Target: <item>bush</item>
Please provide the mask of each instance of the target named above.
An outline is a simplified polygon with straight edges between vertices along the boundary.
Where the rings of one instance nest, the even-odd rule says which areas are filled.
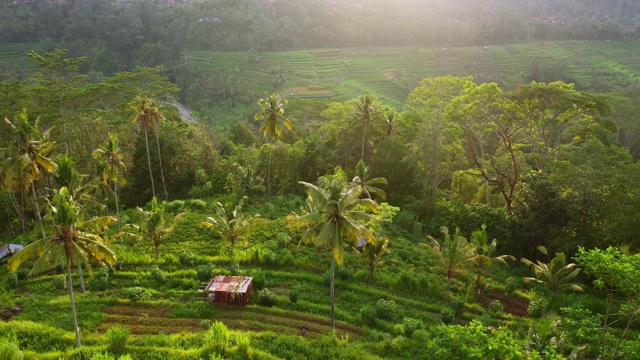
[[[265,285],[266,281],[266,274],[262,272],[258,272],[253,276],[252,283],[254,289],[258,291],[263,289]]]
[[[166,273],[156,265],[152,265],[151,270],[151,277],[158,283],[164,283],[166,280]]]
[[[359,314],[360,317],[363,323],[367,325],[375,325],[378,315],[376,308],[369,305],[365,305],[360,309]]]
[[[192,252],[188,251],[181,251],[179,255],[179,261],[182,265],[187,266],[193,266],[196,259],[196,257]]]
[[[184,205],[188,207],[190,209],[196,211],[200,211],[200,212],[204,211],[208,209],[208,205],[205,201],[198,199],[190,199],[186,201]]]
[[[293,290],[289,293],[289,298],[292,304],[293,302],[293,304],[297,303],[298,299],[298,295],[297,291]]]
[[[392,321],[396,318],[398,307],[394,300],[389,300],[379,299],[376,304],[376,312],[379,318],[385,320]]]
[[[211,320],[209,319],[202,319],[199,323],[200,327],[205,331],[211,328],[212,324]]]
[[[449,308],[441,309],[440,316],[443,323],[449,325],[453,323],[456,317],[455,312],[453,309]]]
[[[182,200],[174,200],[165,204],[165,210],[169,212],[170,213],[176,213],[180,212],[185,204],[186,203]]]
[[[215,266],[212,263],[201,265],[197,267],[197,276],[200,281],[205,282],[209,282],[213,277],[215,270]]]
[[[292,253],[289,249],[283,249],[280,253],[277,258],[278,265],[282,267],[291,266],[294,264],[294,257]]]
[[[139,287],[131,287],[133,288],[128,288],[124,290],[124,294],[130,301],[134,303],[141,300],[147,300],[151,299],[151,295],[146,289]]]
[[[527,311],[530,317],[535,318],[539,318],[544,315],[547,310],[549,305],[547,300],[543,298],[539,297],[534,297],[530,302],[528,306]]]
[[[228,329],[224,323],[216,321],[205,334],[204,339],[204,349],[202,355],[208,357],[215,353],[222,356],[226,354],[228,346],[230,342],[231,335]]]
[[[17,287],[18,281],[18,277],[16,273],[14,272],[10,272],[6,274],[8,286],[11,289],[16,289]]]
[[[108,329],[106,333],[108,339],[107,350],[115,354],[124,354],[126,350],[127,342],[131,334],[129,329],[123,327],[115,326]]]
[[[461,300],[457,298],[453,298],[451,301],[451,309],[453,309],[455,318],[459,318],[463,314],[466,307],[464,301]]]
[[[516,290],[518,290],[522,284],[522,278],[518,277],[510,277],[506,279],[505,284],[505,290],[506,294],[511,296],[515,294]]]
[[[423,329],[423,324],[422,320],[410,318],[404,318],[403,321],[403,331],[404,335],[410,338],[411,338],[413,334],[416,330],[420,330]]]
[[[61,274],[59,275],[55,275],[53,278],[53,284],[55,288],[60,289],[66,289],[67,287],[67,280],[65,275]]]
[[[349,280],[352,276],[353,274],[351,270],[344,266],[340,266],[336,269],[335,276],[344,281]]]
[[[92,280],[92,284],[95,289],[101,291],[107,290],[107,289],[109,285],[109,270],[106,266],[102,266],[94,273],[94,277]]]
[[[488,311],[494,314],[500,314],[504,313],[504,307],[502,303],[499,300],[495,299],[497,300],[492,300],[488,305]]]
[[[272,307],[276,305],[276,298],[274,293],[268,289],[267,290],[266,288],[258,292],[258,303],[262,306],[268,307]]]

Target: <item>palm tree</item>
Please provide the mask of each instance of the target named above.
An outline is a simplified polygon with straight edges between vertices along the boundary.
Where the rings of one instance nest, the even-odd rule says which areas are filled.
[[[151,166],[148,141],[148,133],[149,129],[154,128],[156,138],[158,154],[158,159],[160,168],[165,200],[169,199],[168,198],[163,170],[159,140],[158,131],[158,123],[165,118],[160,112],[154,100],[145,96],[137,96],[135,101],[133,104],[135,110],[135,114],[133,118],[133,123],[139,123],[142,130],[145,136],[145,141],[152,191],[153,197],[156,197],[152,170]]]
[[[47,217],[55,222],[53,234],[31,243],[11,258],[8,263],[8,269],[13,272],[22,264],[32,258],[37,258],[30,272],[29,277],[63,264],[66,268],[68,279],[67,284],[70,297],[77,347],[81,346],[80,330],[78,326],[71,269],[72,265],[84,263],[116,264],[116,256],[94,231],[116,220],[112,217],[98,217],[83,221],[83,208],[74,198],[66,187],[62,187],[53,198],[48,207]],[[88,271],[91,275],[91,268],[87,266]]]
[[[361,224],[365,221],[370,221],[373,217],[364,211],[377,211],[377,203],[370,199],[360,199],[361,189],[346,181],[346,174],[339,167],[334,174],[321,177],[318,181],[318,185],[304,182],[299,182],[307,188],[307,209],[301,214],[292,214],[288,217],[288,221],[299,227],[305,228],[303,234],[302,241],[327,248],[331,253],[330,285],[331,291],[331,317],[332,329],[335,329],[335,299],[334,276],[335,263],[342,264],[344,260],[344,246],[348,243],[355,246],[361,238],[373,243],[374,237],[368,228]]]
[[[364,161],[365,149],[365,144],[369,135],[371,134],[371,129],[377,119],[378,115],[377,103],[378,101],[374,95],[370,94],[364,94],[355,103],[355,109],[352,114],[354,123],[359,123],[362,130],[361,161]]]
[[[292,126],[291,122],[284,116],[284,107],[287,103],[287,101],[282,99],[278,94],[269,94],[266,99],[262,98],[259,99],[258,103],[262,110],[255,115],[255,121],[262,121],[259,131],[263,134],[264,137],[269,139],[270,143],[269,150],[269,158],[267,183],[267,202],[269,202],[270,196],[271,174],[272,144],[281,137],[284,129],[291,130]]]
[[[551,300],[553,301],[558,291],[565,288],[569,288],[575,291],[584,291],[580,285],[570,282],[577,276],[581,270],[575,263],[566,264],[566,256],[562,253],[556,253],[555,257],[548,262],[550,263],[544,263],[539,260],[535,263],[525,258],[520,259],[525,264],[531,267],[536,277],[524,277],[525,282],[529,282],[533,281],[544,285],[551,295]],[[547,249],[542,245],[537,248],[545,255],[547,255]]]
[[[365,279],[365,282],[372,281],[374,280],[374,273],[375,267],[383,264],[384,263],[382,259],[383,255],[388,252],[388,248],[390,244],[389,239],[380,237],[371,242],[367,242],[360,248],[354,248],[356,255],[361,258],[365,261],[369,269],[369,273]]]
[[[384,185],[388,185],[386,178],[381,177],[377,178],[369,179],[369,167],[365,165],[361,159],[356,166],[356,175],[352,181],[355,185],[359,187],[363,193],[367,198],[372,199],[372,194],[379,196],[382,200],[386,200],[386,192],[378,187],[376,186]]]
[[[205,221],[200,224],[202,226],[212,230],[220,236],[224,240],[228,240],[231,245],[231,254],[230,258],[232,263],[234,263],[234,254],[237,241],[242,240],[244,231],[245,231],[248,223],[242,212],[242,200],[240,203],[236,205],[232,211],[228,212],[220,202],[215,203],[216,209],[216,215],[212,217],[207,217]]]
[[[142,222],[144,226],[140,226],[133,224],[127,224],[123,227],[133,229],[136,233],[123,232],[118,234],[119,236],[124,235],[131,237],[137,240],[151,242],[154,248],[156,259],[159,255],[159,248],[162,242],[171,234],[179,220],[184,217],[184,213],[177,214],[171,221],[167,222],[164,217],[164,211],[165,209],[163,204],[159,204],[157,198],[153,197],[151,201],[151,208],[148,212],[139,207],[136,209],[143,217]]]
[[[119,209],[119,186],[123,186],[126,184],[126,180],[123,174],[126,174],[126,167],[123,161],[123,155],[119,148],[117,135],[110,134],[105,144],[92,152],[93,157],[99,161],[103,170],[101,174],[101,181],[103,186],[110,187],[114,194],[116,211],[117,217],[118,231],[121,232],[120,216]],[[121,240],[121,246],[122,244],[122,237]]]
[[[460,270],[464,266],[473,259],[474,254],[473,249],[465,237],[461,235],[458,227],[452,237],[449,233],[447,226],[442,226],[440,229],[444,236],[444,240],[440,242],[428,235],[429,244],[419,244],[429,249],[436,257],[441,268],[444,269],[447,275],[447,291],[450,290],[451,281]]]
[[[56,143],[48,141],[50,129],[40,132],[39,127],[39,119],[36,119],[32,126],[29,122],[27,112],[24,110],[15,117],[14,123],[5,118],[5,122],[9,125],[12,131],[10,135],[11,147],[3,149],[2,153],[6,158],[3,168],[5,186],[10,189],[17,189],[28,195],[30,189],[35,214],[40,225],[42,236],[46,236],[38,202],[38,195],[35,184],[52,172],[56,170],[57,166],[47,155]]]
[[[475,264],[477,276],[476,279],[476,291],[479,295],[483,280],[483,272],[485,267],[493,265],[495,263],[500,263],[506,265],[506,260],[516,260],[512,255],[503,255],[492,257],[493,254],[497,246],[497,240],[494,238],[490,244],[488,241],[488,235],[486,231],[486,224],[482,224],[481,229],[473,232],[471,237],[472,239],[471,244],[473,251],[473,255],[471,259]]]

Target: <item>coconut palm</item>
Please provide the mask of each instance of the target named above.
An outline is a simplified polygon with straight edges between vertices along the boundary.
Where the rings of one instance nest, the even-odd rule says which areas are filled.
[[[374,126],[377,119],[379,110],[377,108],[378,100],[373,94],[363,94],[355,103],[355,109],[352,114],[352,123],[360,123],[362,134],[361,156],[360,160],[364,162],[365,148],[365,144],[372,131],[372,127]]]
[[[4,119],[11,129],[10,138],[10,147],[2,149],[2,154],[5,158],[3,169],[5,186],[10,189],[21,191],[25,196],[30,191],[35,214],[40,226],[42,237],[46,236],[38,202],[38,192],[35,185],[51,173],[56,170],[57,166],[53,160],[47,157],[55,143],[48,140],[50,129],[40,132],[39,127],[39,118],[31,126],[25,109],[14,118],[14,122]]]
[[[217,214],[211,217],[207,217],[205,221],[199,225],[212,230],[219,235],[222,239],[230,242],[231,248],[230,257],[232,264],[235,261],[234,256],[235,248],[237,241],[242,240],[243,235],[246,230],[248,223],[242,212],[242,201],[236,205],[232,211],[227,211],[223,205],[218,201],[215,205]]]
[[[307,188],[307,208],[302,214],[292,214],[288,217],[288,221],[299,227],[305,228],[303,234],[302,241],[326,248],[331,252],[330,284],[331,292],[331,317],[332,329],[335,329],[335,300],[334,277],[335,263],[342,264],[344,260],[344,247],[348,244],[354,246],[362,239],[368,242],[374,242],[374,237],[370,231],[363,223],[372,220],[372,216],[364,211],[377,211],[377,203],[370,199],[360,199],[361,189],[350,182],[346,181],[346,174],[339,168],[334,174],[321,177],[318,181],[318,185],[304,182],[299,182]]]
[[[260,98],[258,103],[262,110],[255,115],[255,121],[262,121],[259,131],[269,140],[269,158],[267,184],[267,202],[270,198],[271,173],[272,151],[272,147],[274,142],[281,137],[284,129],[291,130],[292,126],[291,122],[284,116],[284,107],[287,103],[287,101],[282,99],[278,94],[270,94],[265,98]]]
[[[488,235],[486,231],[486,224],[482,224],[481,229],[472,232],[471,241],[471,246],[473,250],[473,255],[471,259],[475,266],[477,275],[476,280],[476,291],[479,295],[483,280],[483,276],[484,268],[492,265],[496,263],[507,264],[506,260],[515,260],[514,256],[508,255],[492,256],[496,249],[497,245],[497,241],[494,237],[490,244],[488,240]]]
[[[177,214],[171,221],[167,222],[164,216],[164,204],[158,203],[158,199],[154,197],[151,201],[151,208],[148,212],[139,207],[136,209],[142,216],[142,226],[131,224],[127,224],[122,228],[127,229],[133,229],[135,233],[127,232],[122,232],[118,234],[120,236],[125,235],[141,241],[151,242],[155,253],[156,258],[159,257],[159,249],[162,242],[167,239],[174,229],[180,219],[184,217],[184,213]]]
[[[387,253],[390,243],[387,238],[380,237],[371,242],[366,242],[363,246],[354,248],[356,255],[365,261],[369,269],[369,273],[365,279],[365,282],[372,281],[374,280],[374,273],[375,267],[383,264],[384,262],[382,259],[383,255]]]
[[[55,224],[53,233],[28,245],[9,260],[8,269],[14,272],[20,265],[33,258],[37,258],[28,276],[38,274],[61,265],[65,266],[68,278],[67,285],[70,297],[77,347],[81,346],[80,330],[78,326],[71,269],[73,264],[116,264],[116,256],[94,230],[114,222],[115,218],[109,216],[92,218],[84,222],[83,218],[84,212],[80,203],[75,200],[66,187],[62,187],[48,204],[46,218],[52,220]],[[87,265],[87,270],[91,274],[91,268]]]
[[[99,166],[102,170],[100,176],[102,185],[110,188],[114,193],[118,227],[119,233],[121,229],[119,207],[119,186],[123,186],[126,184],[126,180],[123,174],[126,174],[126,167],[123,161],[123,155],[120,149],[117,136],[111,133],[103,146],[100,147],[92,152],[93,157],[97,159],[100,164]]]
[[[441,268],[444,269],[447,275],[447,291],[450,290],[451,281],[460,270],[469,262],[473,259],[474,254],[473,249],[465,237],[461,235],[458,227],[452,237],[447,227],[443,225],[440,229],[445,238],[441,241],[438,241],[434,238],[430,236],[427,237],[430,242],[429,244],[419,244],[429,249],[436,257]]]
[[[158,123],[165,118],[160,112],[156,103],[155,100],[145,96],[137,96],[133,106],[135,110],[135,114],[133,118],[133,123],[139,123],[142,130],[145,136],[145,142],[153,197],[156,196],[149,151],[148,136],[148,131],[151,129],[155,129],[155,134],[158,153],[158,159],[165,198],[167,201],[168,197],[163,170],[161,155],[158,132]]]
[[[525,258],[520,260],[534,271],[535,277],[524,277],[525,282],[529,282],[533,281],[544,285],[547,290],[551,295],[551,300],[553,301],[558,291],[567,288],[577,291],[583,291],[583,287],[571,281],[580,273],[581,269],[574,263],[567,264],[565,255],[562,253],[556,253],[554,258],[550,259],[549,263],[544,263],[539,260],[535,263]],[[542,245],[537,248],[545,255],[547,255],[547,249]]]
[[[386,192],[377,186],[384,185],[388,185],[387,179],[382,177],[369,179],[369,167],[365,165],[361,159],[356,166],[356,175],[353,179],[352,182],[361,189],[362,193],[368,198],[372,199],[372,194],[374,194],[381,198],[382,200],[386,200]]]

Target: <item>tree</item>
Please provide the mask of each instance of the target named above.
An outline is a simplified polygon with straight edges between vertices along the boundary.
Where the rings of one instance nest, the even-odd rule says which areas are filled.
[[[488,238],[488,234],[486,231],[486,225],[483,223],[481,229],[472,232],[471,240],[471,245],[473,250],[473,254],[470,260],[475,264],[477,275],[475,285],[477,294],[479,294],[483,283],[483,274],[485,266],[490,266],[496,263],[507,264],[506,260],[515,260],[514,256],[508,255],[492,256],[496,249],[497,245],[497,241],[495,238],[489,243]]]
[[[61,265],[66,267],[68,279],[67,284],[70,297],[77,347],[81,346],[80,330],[78,326],[71,269],[72,265],[83,263],[87,265],[91,263],[112,265],[116,263],[116,256],[109,248],[101,237],[94,231],[116,220],[112,217],[98,217],[83,221],[83,208],[69,192],[66,187],[62,187],[53,198],[48,207],[47,218],[55,222],[53,234],[31,243],[11,258],[8,263],[8,269],[13,272],[22,264],[32,258],[37,258],[30,272],[29,276],[49,270]],[[91,275],[91,268],[87,266],[88,271]]]
[[[443,225],[440,229],[445,238],[441,242],[430,236],[427,237],[430,242],[429,244],[420,244],[421,246],[426,247],[435,255],[441,268],[444,269],[447,275],[447,291],[450,290],[451,281],[460,270],[464,266],[473,259],[474,253],[473,248],[461,233],[458,227],[452,237],[447,227]]]
[[[154,128],[155,132],[158,152],[158,159],[165,198],[168,199],[162,163],[158,133],[158,125],[160,120],[165,118],[160,112],[154,100],[148,97],[139,95],[133,104],[135,110],[135,114],[133,118],[133,123],[139,123],[145,137],[146,150],[153,197],[156,196],[150,157],[148,141],[148,130]]]
[[[29,121],[25,108],[15,118],[13,123],[5,118],[5,122],[11,127],[11,143],[9,148],[3,149],[2,153],[6,158],[3,169],[5,184],[8,188],[20,190],[25,195],[30,191],[35,214],[40,226],[43,238],[45,235],[44,226],[42,219],[38,202],[38,192],[35,185],[50,173],[56,170],[57,165],[47,156],[56,143],[49,141],[49,129],[41,132],[39,128],[39,119],[36,119],[32,126]]]
[[[373,126],[378,126],[375,122],[379,119],[378,98],[371,94],[366,94],[358,98],[354,105],[355,109],[352,113],[352,122],[360,124],[362,140],[361,151],[361,155],[360,160],[364,162],[365,150],[365,145],[369,136],[371,136]]]
[[[326,175],[319,178],[317,185],[300,181],[307,188],[307,208],[300,214],[292,214],[286,219],[294,225],[306,229],[303,233],[302,241],[326,248],[331,252],[330,284],[331,292],[331,315],[332,329],[335,329],[335,306],[334,273],[335,263],[342,264],[344,260],[344,246],[348,243],[355,245],[362,239],[368,242],[374,242],[374,237],[371,231],[362,223],[372,219],[371,215],[365,211],[377,211],[377,203],[370,199],[360,199],[361,189],[350,182],[346,181],[346,174],[339,168],[331,175]]]
[[[139,207],[136,209],[142,216],[142,226],[131,224],[126,224],[123,228],[132,228],[137,233],[122,232],[117,235],[125,235],[133,238],[137,240],[150,242],[154,248],[156,258],[158,258],[160,245],[171,234],[179,220],[184,217],[184,213],[177,214],[171,221],[167,222],[164,216],[164,204],[159,204],[157,198],[153,197],[150,203],[150,208],[149,212]]]
[[[360,247],[355,247],[354,250],[356,255],[365,261],[369,269],[369,273],[365,279],[365,282],[372,281],[374,280],[374,271],[376,267],[381,265],[384,263],[382,259],[383,255],[387,253],[390,243],[388,239],[384,237],[375,238],[373,242],[367,242]]]
[[[258,104],[262,110],[255,115],[255,121],[262,121],[259,131],[263,134],[264,137],[269,139],[269,158],[267,182],[267,201],[269,203],[271,186],[271,171],[272,149],[273,143],[282,136],[283,129],[291,130],[292,126],[290,120],[283,116],[284,112],[284,107],[287,103],[286,99],[283,101],[278,94],[269,94],[266,99],[262,98],[259,99]]]
[[[219,202],[215,203],[216,215],[206,218],[206,220],[200,224],[201,227],[205,227],[217,233],[222,239],[230,242],[231,248],[230,256],[231,264],[235,262],[234,254],[237,241],[242,240],[245,231],[249,223],[242,212],[242,200],[234,208],[232,211],[227,211],[223,205]]]
[[[551,300],[553,301],[558,291],[565,288],[569,288],[576,291],[583,291],[583,288],[577,284],[571,282],[581,271],[574,262],[567,264],[564,253],[556,253],[555,257],[548,262],[550,263],[544,263],[539,260],[535,263],[525,258],[520,259],[524,264],[531,267],[536,277],[524,277],[525,282],[529,282],[533,281],[544,285],[551,295]],[[539,251],[547,256],[547,249],[543,246],[538,246]]]
[[[98,160],[99,164],[101,184],[110,188],[114,193],[118,227],[118,231],[121,232],[119,205],[119,197],[118,186],[122,186],[126,184],[126,180],[122,174],[126,174],[126,167],[123,161],[123,155],[120,149],[117,136],[114,134],[110,134],[104,145],[100,147],[92,152],[93,157]]]
[[[389,185],[386,179],[381,177],[375,178],[369,178],[369,167],[365,165],[361,159],[356,166],[356,175],[352,181],[355,185],[359,187],[363,193],[367,198],[372,199],[372,195],[370,194],[375,194],[383,200],[386,200],[386,192],[375,186],[385,185]]]

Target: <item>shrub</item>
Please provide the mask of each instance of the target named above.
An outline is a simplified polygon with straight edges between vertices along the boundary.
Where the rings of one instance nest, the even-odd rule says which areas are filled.
[[[265,285],[266,281],[266,274],[262,272],[258,272],[253,276],[252,283],[254,289],[258,291],[263,289]]]
[[[16,273],[17,272],[10,272],[6,274],[7,280],[7,282],[10,289],[16,289],[17,287],[18,281],[18,277]]]
[[[151,276],[156,282],[160,283],[164,283],[166,280],[166,273],[156,265],[152,265],[151,270]]]
[[[465,302],[457,298],[453,298],[451,301],[451,309],[453,309],[455,318],[459,318],[463,314],[465,309]]]
[[[104,267],[100,267],[94,274],[94,277],[92,281],[92,284],[96,290],[102,291],[107,290],[107,289],[109,285],[109,270],[107,267],[103,266]]]
[[[297,303],[298,299],[298,294],[296,290],[292,290],[289,294],[289,298],[292,304],[293,302],[293,304]]]
[[[186,201],[184,205],[185,205],[192,210],[201,212],[207,210],[208,206],[207,202],[204,201],[199,199],[190,199]]]
[[[530,317],[535,318],[540,318],[547,310],[549,305],[547,300],[543,298],[539,297],[534,297],[530,302],[528,306],[527,311]]]
[[[276,298],[274,293],[268,289],[267,290],[266,288],[258,292],[258,302],[261,306],[270,307],[275,306],[276,304]]]
[[[182,265],[187,266],[193,266],[194,263],[196,259],[196,257],[192,252],[188,251],[181,251],[178,257],[179,257],[179,261]]]
[[[212,263],[201,265],[197,267],[197,276],[200,281],[205,282],[209,282],[213,277],[215,270],[215,266]]]
[[[294,264],[294,257],[292,253],[289,249],[283,249],[278,256],[278,265],[282,267],[291,266]]]
[[[520,287],[522,283],[522,278],[518,277],[510,277],[506,279],[505,284],[505,290],[506,294],[512,296]]]
[[[488,311],[494,314],[500,314],[504,312],[504,307],[502,303],[499,300],[495,299],[497,300],[492,300],[488,305]]]
[[[365,305],[360,309],[359,314],[360,317],[364,324],[369,325],[373,325],[376,323],[378,315],[377,313],[377,309],[376,308],[369,305]]]
[[[241,359],[249,359],[249,355],[250,339],[248,336],[244,335],[237,335],[236,339],[235,340],[237,344],[236,357],[238,357]]]
[[[166,264],[171,265],[178,265],[180,262],[179,258],[175,255],[170,253],[165,253],[167,254],[162,255],[163,262]]]
[[[352,276],[353,274],[351,270],[344,266],[341,266],[336,269],[335,276],[344,281],[349,280]]]
[[[147,300],[151,299],[151,295],[146,289],[139,287],[131,287],[133,288],[128,288],[124,290],[124,294],[130,301],[134,303],[141,300]]]
[[[180,212],[185,204],[186,203],[182,200],[174,200],[165,204],[165,210],[169,212],[170,213],[176,213]]]
[[[423,329],[423,324],[422,320],[411,318],[404,318],[403,321],[403,329],[404,335],[410,338],[416,330],[420,330]]]
[[[204,350],[202,355],[206,356],[210,356],[214,353],[221,355],[225,355],[229,344],[231,335],[228,329],[224,323],[216,321],[213,324],[205,334],[204,337]]]
[[[441,319],[443,323],[449,325],[453,323],[456,317],[455,312],[453,309],[449,308],[444,308],[446,309],[442,309],[440,313]]]
[[[211,320],[209,319],[202,319],[199,323],[200,327],[204,330],[207,330],[211,328],[212,324]]]
[[[376,312],[379,318],[385,320],[393,321],[396,317],[396,312],[397,314],[398,307],[394,300],[379,299],[376,304]]]
[[[67,280],[65,275],[61,274],[59,275],[55,275],[53,278],[53,284],[55,288],[60,289],[66,289],[67,285]]]
[[[115,354],[121,354],[125,353],[128,339],[131,333],[129,329],[123,327],[115,326],[108,329],[106,333],[108,340],[107,350]]]
[[[21,360],[25,357],[22,352],[19,348],[18,341],[14,338],[8,337],[10,338],[0,338],[0,359],[5,360]]]

